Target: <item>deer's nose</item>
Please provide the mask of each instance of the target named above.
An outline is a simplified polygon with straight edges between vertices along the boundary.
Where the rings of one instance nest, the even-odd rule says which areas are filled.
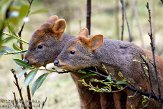
[[[59,61],[57,60],[55,60],[54,63],[55,66],[59,66]]]
[[[27,59],[23,59],[24,62],[28,64],[29,64],[29,60]]]

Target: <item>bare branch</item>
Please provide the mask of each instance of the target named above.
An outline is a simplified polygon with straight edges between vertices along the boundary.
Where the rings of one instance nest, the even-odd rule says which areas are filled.
[[[47,100],[47,96],[43,102],[42,107],[41,109],[43,109],[43,107],[44,107]]]
[[[150,86],[151,92],[152,93],[154,94],[153,89],[151,78],[151,74],[150,73],[151,71],[150,70],[149,63],[145,60],[141,54],[140,55],[141,60],[142,59],[144,63],[142,63],[146,65],[148,74],[148,78],[146,74],[146,76],[148,79],[147,80]],[[143,67],[142,68],[142,69],[145,74],[145,71]],[[142,64],[141,64],[141,65],[142,65]]]
[[[161,98],[160,82],[158,77],[158,73],[156,64],[155,53],[155,46],[153,34],[152,27],[151,13],[151,11],[149,7],[149,4],[148,1],[146,6],[148,11],[149,17],[149,21],[148,19],[150,26],[150,33],[147,34],[149,35],[151,42],[150,43],[152,52],[153,62],[154,71],[157,82],[157,89],[159,98]],[[161,102],[159,106],[160,108],[161,109],[162,105]]]
[[[89,32],[90,35],[91,33],[91,0],[87,0],[87,10],[86,23],[86,27],[88,28]]]
[[[13,92],[15,104],[12,104],[16,106],[15,107],[19,109],[18,103],[15,92]]]
[[[152,52],[153,60],[153,65],[155,73],[155,76],[157,80],[157,85],[158,95],[160,99],[161,97],[161,93],[160,86],[160,82],[158,77],[158,73],[156,64],[155,53],[155,47],[153,34],[152,27],[151,15],[151,11],[149,7],[149,4],[148,1],[146,6],[148,11],[149,17],[149,21],[148,19],[150,26],[150,33],[147,34],[149,35],[151,42],[150,43]]]
[[[124,1],[122,0],[120,0],[122,6],[121,11],[122,9],[122,24],[121,28],[122,26],[121,35],[121,39],[123,42],[124,36],[124,13],[125,15],[124,8]]]
[[[150,92],[145,92],[141,90],[136,88],[132,85],[126,85],[125,87],[130,90],[134,92],[136,92],[140,94],[154,99],[160,102],[161,103],[163,103],[163,98],[157,97],[159,96],[154,96],[156,95]],[[90,72],[91,72],[96,74],[101,77],[107,80],[108,75],[107,77],[106,75],[96,72],[98,71],[94,71],[87,69],[84,70]],[[112,80],[115,82],[116,82],[116,80]]]
[[[119,2],[118,1],[120,0],[115,0],[115,6],[116,14],[115,12],[116,16],[115,14],[116,20],[115,19],[116,27],[116,34],[118,40],[119,38],[119,34],[120,36],[119,31]]]
[[[162,4],[163,4],[163,0],[160,0]]]
[[[124,24],[124,17],[126,21],[126,22],[129,35],[129,42],[132,42],[133,39],[131,34],[130,27],[128,21],[126,10],[125,0],[119,0],[121,1],[122,9],[122,31],[121,40],[123,40]]]
[[[32,104],[30,91],[29,84],[27,87],[27,94],[29,105],[29,109],[32,109]],[[29,4],[29,8],[27,13],[26,16],[27,18],[30,12],[31,7],[33,2],[33,0],[28,0]],[[21,27],[20,32],[19,30],[18,35],[20,38],[21,39],[22,35],[21,37],[22,33],[23,29],[24,29],[25,23],[26,22],[24,22]],[[23,49],[23,43],[21,41],[19,42],[20,48],[22,51]],[[22,61],[24,59],[24,55],[22,53],[21,55]],[[25,73],[24,75],[26,78],[27,74],[27,73]],[[23,69],[24,69],[24,68],[23,67]]]
[[[24,108],[24,109],[28,109],[27,108],[25,104],[24,99],[22,95],[22,91],[19,85],[19,82],[17,77],[15,73],[15,70],[13,69],[9,70],[13,73],[15,81],[14,83],[16,86],[18,90],[20,98],[22,102],[22,104]]]

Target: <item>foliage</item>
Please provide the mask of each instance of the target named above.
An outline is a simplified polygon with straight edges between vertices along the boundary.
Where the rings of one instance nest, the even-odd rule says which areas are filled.
[[[13,54],[17,55],[21,54],[23,57],[23,54],[28,50],[24,50],[23,46],[22,48],[21,46],[24,44],[29,44],[27,41],[23,40],[19,33],[23,31],[23,27],[21,31],[20,29],[25,23],[29,21],[29,19],[28,14],[32,15],[43,12],[47,12],[47,10],[43,9],[38,9],[31,12],[31,14],[29,13],[30,11],[31,5],[33,1],[33,0],[22,1],[14,0],[1,0],[0,3],[0,54],[1,56],[6,55]],[[35,77],[39,69],[33,66],[28,65],[28,64],[21,59],[13,59],[15,62],[22,70],[19,74],[18,77],[20,78],[28,72],[29,72],[26,76],[25,80],[24,81],[27,86],[28,86]],[[35,91],[41,86],[43,82],[46,78],[49,73],[45,73],[37,78],[32,87],[32,95],[34,95]],[[9,44],[7,43],[13,43],[12,46],[8,46]],[[48,70],[48,72],[51,72],[55,70],[52,70],[52,71]],[[47,70],[45,69],[40,69],[43,70]]]
[[[85,86],[89,88],[89,90],[92,90],[96,92],[102,92],[102,93],[106,92],[110,93],[108,92],[113,92],[116,90],[112,90],[113,87],[118,89],[115,91],[122,90],[123,90],[128,83],[121,73],[120,78],[121,76],[122,80],[114,80],[112,76],[113,75],[108,74],[110,75],[106,76],[106,79],[98,79],[93,76],[96,76],[97,78],[97,74],[94,72],[88,72],[87,70],[87,72],[83,70],[79,70],[78,73],[80,73],[84,74],[79,81]],[[89,80],[88,83],[86,82],[87,78]]]

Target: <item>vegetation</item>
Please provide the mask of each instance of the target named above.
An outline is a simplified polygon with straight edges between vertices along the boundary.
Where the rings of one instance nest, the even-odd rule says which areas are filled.
[[[75,0],[54,0],[21,0],[0,0],[0,60],[0,71],[1,75],[0,80],[0,99],[12,99],[21,98],[21,100],[27,100],[31,100],[31,97],[36,100],[39,100],[41,105],[46,109],[52,108],[61,109],[80,109],[79,101],[76,89],[72,82],[71,78],[66,74],[60,75],[51,72],[59,72],[60,70],[55,68],[51,68],[51,65],[48,65],[47,68],[39,68],[31,67],[23,61],[23,54],[26,52],[32,32],[39,26],[51,15],[55,14],[63,18],[65,18],[68,23],[67,32],[73,35],[77,34],[81,27],[85,27],[86,23],[86,1],[82,0],[79,5],[79,1]],[[110,38],[117,39],[121,39],[121,26],[122,22],[121,17],[121,5],[119,0],[111,0],[113,1],[105,0],[100,1],[98,0],[92,0],[92,13],[91,34],[101,33]],[[133,42],[140,46],[148,48],[150,47],[150,43],[148,34],[149,30],[148,13],[146,6],[146,1],[138,0],[127,0],[126,3],[126,14],[128,18],[128,22],[130,26],[131,35],[133,39]],[[162,12],[163,8],[163,5],[160,0],[156,1],[152,0],[148,3],[150,4],[152,15],[153,36],[155,36],[156,54],[162,55],[163,50],[162,46],[162,42],[163,38],[161,36],[163,27],[163,23],[161,23],[163,16]],[[93,79],[88,84],[82,79],[81,82],[92,90],[99,91],[97,92],[111,91],[110,85],[117,86],[121,91],[124,87],[120,86],[126,84],[125,78],[123,81],[115,82],[108,75],[107,79],[111,82],[101,80]],[[106,87],[102,88],[92,86],[91,82],[96,82],[106,84]],[[125,21],[124,32],[124,40],[128,40],[128,31]],[[97,74],[92,73],[84,78],[95,75]],[[39,91],[37,89],[40,87]]]

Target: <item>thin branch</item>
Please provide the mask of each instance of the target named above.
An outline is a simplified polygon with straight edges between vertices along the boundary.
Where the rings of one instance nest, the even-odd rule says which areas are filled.
[[[150,71],[151,73],[150,69],[148,61],[147,63],[146,61],[141,54],[140,57],[143,61],[144,63],[142,64],[145,64],[147,68],[148,76],[149,76],[147,80],[148,80],[150,86],[151,92],[152,93],[154,94],[153,89],[151,78],[151,76]],[[142,68],[142,69],[145,74],[145,71],[143,67]]]
[[[29,109],[32,109],[32,104],[31,97],[30,88],[28,84],[27,89],[27,94],[29,105]],[[26,16],[27,18],[30,12],[33,1],[34,0],[28,0],[29,4],[29,8],[27,13]],[[24,28],[25,24],[25,22],[24,22],[21,27],[20,32],[19,30],[18,35],[20,38],[20,40],[22,36],[22,32]],[[19,42],[20,48],[22,51],[23,49],[23,43],[21,41]],[[22,61],[24,59],[24,55],[22,53],[21,55]],[[27,74],[27,73],[25,73],[24,75],[26,78]],[[23,67],[23,69],[24,69],[24,68]]]
[[[16,108],[19,109],[18,103],[15,92],[13,92],[15,104],[12,105],[15,105]]]
[[[139,89],[138,89],[131,85],[126,85],[125,87],[130,90],[134,92],[136,92],[140,94],[141,95],[143,95],[154,99],[160,102],[161,103],[163,103],[163,98],[161,98],[157,96],[156,97],[153,93],[149,92],[145,92]],[[102,77],[106,79],[106,81],[108,76],[102,74],[95,71],[90,70],[88,69],[89,72],[97,74],[97,75]],[[116,80],[112,80],[115,82],[116,82]],[[86,70],[87,70],[87,69],[86,68]]]
[[[13,69],[9,70],[13,73],[15,81],[14,83],[16,86],[18,90],[21,101],[22,105],[23,105],[24,109],[28,109],[27,108],[25,104],[24,99],[22,95],[22,91],[19,85],[19,82],[17,77],[15,73],[15,70]]]
[[[51,72],[57,72],[59,74],[68,73],[72,71],[70,71],[65,70],[59,71],[54,68],[50,69],[45,68],[45,69],[40,68],[37,70],[43,70]]]
[[[18,36],[13,35],[5,32],[1,33],[4,35],[10,36],[18,40],[27,44],[30,44],[28,42],[22,39]]]
[[[121,35],[121,39],[123,42],[124,36],[124,13],[125,15],[124,6],[124,2],[125,1],[121,0],[120,1],[122,5],[122,9],[121,7],[122,13],[122,24],[121,28],[122,26]]]
[[[129,35],[129,42],[132,42],[133,38],[132,40],[132,37],[129,24],[128,21],[126,10],[125,0],[119,0],[121,1],[122,9],[122,16],[123,18],[122,19],[123,21],[125,17],[126,22]],[[124,21],[123,22],[123,29],[124,29]],[[124,31],[124,30],[123,30],[123,31]]]
[[[119,31],[119,2],[118,1],[120,0],[115,0],[115,6],[116,14],[115,12],[116,16],[115,14],[116,20],[115,19],[116,27],[116,31],[117,39],[119,39],[119,34],[120,36]]]
[[[42,108],[41,109],[43,109],[43,107],[44,107],[47,100],[47,97],[46,97],[42,104]]]
[[[1,54],[4,55],[12,55],[19,54],[27,52],[27,50],[23,50],[23,51],[11,52],[0,53],[1,56]]]
[[[158,95],[160,99],[161,97],[161,93],[160,86],[160,82],[158,77],[158,73],[156,64],[155,53],[155,49],[154,40],[152,28],[151,14],[151,11],[149,7],[149,4],[148,1],[146,6],[148,11],[149,17],[149,21],[148,19],[150,26],[150,33],[147,34],[149,35],[151,42],[150,43],[152,52],[153,62],[154,69],[155,73],[155,76],[157,81],[157,85]]]
[[[90,35],[91,33],[91,0],[87,0],[87,9],[86,22],[86,27],[88,28],[89,32]]]
[[[163,4],[163,0],[160,0],[162,4]]]

